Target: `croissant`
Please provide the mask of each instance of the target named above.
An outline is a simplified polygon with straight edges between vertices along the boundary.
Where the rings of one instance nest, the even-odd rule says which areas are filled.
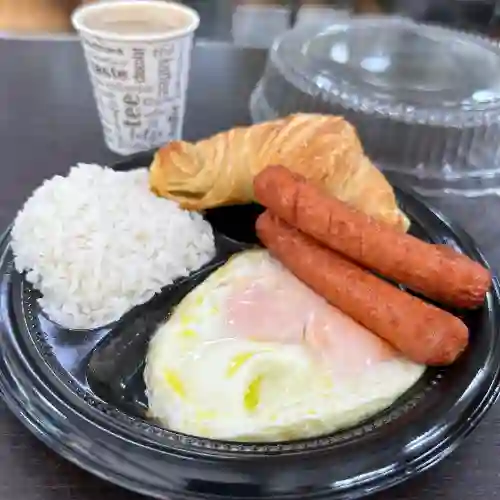
[[[158,150],[150,167],[150,187],[157,195],[174,200],[186,209],[201,210],[219,206],[249,203],[253,201],[253,177],[268,165],[279,164],[301,174],[309,180],[322,186],[328,193],[378,219],[386,222],[404,231],[409,228],[409,221],[397,205],[393,189],[383,175],[365,155],[355,129],[341,117],[315,114],[295,114],[284,118],[247,127],[235,128],[198,142],[173,141]]]

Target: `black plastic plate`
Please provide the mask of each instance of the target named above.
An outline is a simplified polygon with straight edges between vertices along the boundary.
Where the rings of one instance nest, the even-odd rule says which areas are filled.
[[[209,210],[206,215],[216,232],[217,254],[212,262],[192,275],[166,288],[148,303],[135,308],[114,324],[102,329],[83,331],[71,331],[60,328],[44,316],[37,304],[37,293],[24,278],[13,270],[8,231],[0,244],[0,390],[6,402],[25,424],[50,446],[67,458],[102,477],[128,488],[160,498],[237,498],[355,498],[393,485],[432,465],[451,452],[476,425],[497,397],[500,360],[498,336],[498,284],[496,280],[481,309],[460,314],[472,333],[470,347],[457,363],[445,369],[428,369],[421,380],[388,410],[353,428],[315,439],[284,443],[250,444],[215,441],[189,436],[163,429],[147,419],[142,372],[147,343],[156,327],[183,296],[232,254],[256,244],[254,221],[261,209],[256,205]],[[450,245],[486,265],[482,255],[468,236],[423,202],[404,190],[396,189],[399,202],[412,221],[412,233],[421,239]],[[144,153],[119,163],[114,167],[124,170],[145,166],[151,162],[151,153]]]

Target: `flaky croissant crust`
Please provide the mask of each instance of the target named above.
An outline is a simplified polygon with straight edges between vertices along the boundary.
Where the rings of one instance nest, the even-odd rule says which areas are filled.
[[[247,127],[234,128],[198,142],[174,141],[161,148],[156,154],[150,169],[150,186],[155,193],[178,202],[182,207],[193,210],[200,210],[225,205],[249,203],[253,201],[253,177],[268,165],[282,165],[323,187],[327,192],[372,216],[404,230],[408,229],[409,221],[397,206],[393,189],[383,175],[365,155],[355,129],[341,117],[315,114],[295,114],[287,117]]]

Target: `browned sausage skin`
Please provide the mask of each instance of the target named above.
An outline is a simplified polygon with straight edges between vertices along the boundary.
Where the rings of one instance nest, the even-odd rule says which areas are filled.
[[[479,264],[449,248],[424,242],[410,235],[399,232],[338,200],[323,193],[320,189],[283,167],[271,165],[255,177],[254,186],[256,199],[279,217],[352,260],[392,280],[405,285],[411,289],[439,302],[453,306],[465,308],[474,308],[481,305],[491,284],[491,273]]]
[[[302,281],[332,304],[401,351],[408,358],[418,363],[430,365],[446,365],[452,363],[466,347],[468,342],[468,331],[466,325],[458,318],[401,290],[379,278],[316,241],[266,210],[257,220],[256,227],[258,237],[271,253]]]

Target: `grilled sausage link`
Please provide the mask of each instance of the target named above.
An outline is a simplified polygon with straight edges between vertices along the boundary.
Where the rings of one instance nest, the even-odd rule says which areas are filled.
[[[399,232],[338,200],[323,193],[320,189],[283,167],[274,166],[267,168],[255,177],[254,184],[255,197],[260,203],[284,220],[350,259],[394,281],[405,285],[412,290],[441,303],[462,308],[474,308],[481,305],[491,284],[491,275],[489,271],[469,258],[444,245],[435,245],[424,242],[410,235]]]
[[[266,210],[258,219],[256,225],[257,234],[261,241],[278,260],[302,281],[333,305],[382,338],[386,340],[410,359],[418,363],[430,365],[446,365],[452,363],[466,347],[468,342],[468,329],[462,321],[454,316],[403,291],[320,244],[310,237],[291,226]]]

